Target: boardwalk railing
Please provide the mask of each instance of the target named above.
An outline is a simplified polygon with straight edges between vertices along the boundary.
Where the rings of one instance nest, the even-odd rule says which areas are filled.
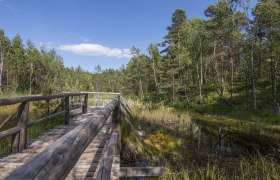
[[[88,93],[66,93],[68,94],[63,94],[47,96],[38,96],[18,97],[14,98],[0,99],[0,106],[11,105],[20,103],[17,113],[17,117],[16,122],[17,122],[17,126],[4,131],[0,132],[0,139],[7,137],[12,135],[11,152],[15,153],[23,150],[26,146],[27,132],[27,128],[35,125],[55,118],[59,116],[64,115],[65,124],[68,124],[69,120],[69,114],[70,110],[69,99],[71,97],[80,96],[84,96],[84,104],[75,108],[83,107],[84,114],[87,110],[87,106]],[[28,122],[29,116],[29,106],[30,102],[37,101],[46,101],[48,105],[48,112],[49,110],[49,101],[54,99],[62,99],[63,110],[59,112],[55,112],[52,114],[48,114],[47,116],[43,117],[31,122]]]
[[[17,152],[23,150],[26,146],[26,134],[27,128],[39,123],[49,120],[61,115],[64,115],[66,125],[69,121],[70,103],[69,99],[74,96],[83,97],[84,101],[77,108],[82,108],[83,113],[87,112],[89,101],[89,95],[94,94],[99,96],[100,94],[113,95],[117,95],[114,99],[104,107],[96,110],[90,116],[86,116],[84,121],[72,130],[60,138],[28,162],[14,171],[7,179],[64,179],[79,159],[85,150],[105,124],[110,115],[112,115],[112,129],[110,139],[106,150],[100,165],[100,168],[96,179],[110,179],[111,172],[114,154],[120,154],[121,146],[121,130],[120,121],[122,113],[122,106],[127,114],[132,117],[129,107],[123,101],[119,93],[86,92],[82,92],[80,93],[64,93],[59,95],[45,96],[38,96],[4,99],[0,99],[0,106],[9,105],[17,103],[21,103],[18,110],[18,115],[17,117],[18,123],[16,127],[0,132],[0,139],[9,136],[13,136],[11,152]],[[31,122],[28,122],[28,116],[29,102],[56,99],[58,98],[62,99],[63,110]],[[132,168],[122,167],[119,172],[120,176],[124,177],[139,176],[144,177],[155,176],[159,176],[163,174],[163,168]],[[137,133],[127,118],[126,121],[134,132],[136,136]],[[144,143],[143,146],[147,149]]]

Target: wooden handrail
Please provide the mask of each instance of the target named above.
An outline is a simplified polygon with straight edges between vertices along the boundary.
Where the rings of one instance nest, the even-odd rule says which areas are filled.
[[[65,111],[61,111],[51,115],[43,117],[34,121],[27,123],[27,127],[31,127],[35,125],[43,122],[46,121],[53,119],[56,117],[60,116],[61,115],[65,114],[66,111],[64,110]]]
[[[20,132],[21,129],[19,127],[15,127],[1,132],[0,133],[0,139],[1,139],[14,134]]]
[[[8,98],[0,99],[0,106],[9,105],[25,102],[36,101],[48,100],[62,98],[73,96],[87,95],[89,93],[65,93],[56,95],[42,96],[30,96],[22,97]]]
[[[104,125],[107,119],[110,115],[113,110],[117,107],[118,103],[118,98],[116,98],[103,108],[99,110],[94,111],[93,115],[86,117],[85,121],[50,145],[50,146],[27,163],[19,168],[10,175],[5,179],[43,179],[47,177],[49,179],[64,179],[78,160],[83,152],[90,143],[101,129]]]
[[[20,103],[18,110],[7,118],[4,121],[1,125],[6,123],[10,118],[16,114],[18,114],[17,120],[18,124],[17,123],[17,128],[11,128],[7,130],[0,132],[1,138],[13,135],[12,140],[11,152],[17,152],[23,150],[26,146],[26,142],[27,128],[43,122],[49,120],[53,119],[58,116],[64,115],[65,119],[65,124],[69,124],[70,115],[70,111],[82,107],[82,112],[85,113],[87,112],[88,102],[88,97],[89,93],[65,93],[56,95],[44,96],[31,96],[11,98],[0,99],[0,106],[9,105]],[[46,100],[48,107],[48,112],[47,116],[41,118],[31,122],[28,122],[29,106],[29,102],[34,101],[41,101]],[[52,114],[50,114],[49,103],[53,99],[61,99],[64,106],[62,111],[58,112],[57,111],[60,105],[56,109]],[[75,96],[84,96],[84,104],[71,108],[70,109],[69,98]],[[20,131],[17,130],[20,129]]]

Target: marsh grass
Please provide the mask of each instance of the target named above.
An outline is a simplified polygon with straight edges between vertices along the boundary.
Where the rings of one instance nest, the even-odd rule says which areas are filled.
[[[277,157],[280,153],[279,149],[275,148],[270,154],[263,155],[262,152],[256,151],[250,155],[248,152],[242,152],[242,149],[233,150],[229,152],[216,152],[213,148],[207,141],[211,140],[210,134],[201,134],[202,126],[197,126],[191,114],[162,106],[152,107],[152,104],[142,104],[140,101],[128,102],[133,109],[136,122],[132,122],[141,130],[145,130],[146,134],[144,140],[157,158],[157,161],[151,161],[141,146],[133,135],[129,133],[129,128],[126,133],[122,134],[122,141],[124,146],[128,146],[133,148],[126,148],[122,149],[122,155],[127,152],[132,153],[128,156],[123,156],[122,164],[138,166],[144,161],[147,166],[164,166],[166,169],[164,176],[155,179],[222,179],[280,179],[280,166]],[[272,131],[277,134],[277,126],[270,129],[269,126],[262,129],[257,125],[239,121],[231,121],[230,119],[218,120],[213,117],[204,118],[200,115],[199,119],[203,119],[204,124],[209,133],[218,126],[226,127],[230,127],[241,133],[237,138],[242,140],[246,143],[251,140],[250,134],[255,133],[262,134],[266,134],[268,130]],[[206,146],[199,148],[198,144],[202,143],[206,140]],[[127,163],[132,156],[137,163]],[[267,140],[265,135],[263,141]],[[211,135],[218,135],[214,133]],[[213,124],[215,128],[212,128]]]

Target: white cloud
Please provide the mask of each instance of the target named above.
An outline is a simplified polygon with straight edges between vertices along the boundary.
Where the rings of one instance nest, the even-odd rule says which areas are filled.
[[[111,48],[107,47],[97,44],[96,44],[80,43],[82,44],[65,45],[61,45],[57,48],[64,51],[66,51],[71,52],[79,55],[92,56],[103,56],[112,57],[125,58],[129,58],[131,57],[130,50],[128,49]]]

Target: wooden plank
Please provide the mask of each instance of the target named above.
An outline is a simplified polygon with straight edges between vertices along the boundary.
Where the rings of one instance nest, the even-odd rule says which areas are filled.
[[[79,125],[74,129],[60,138],[52,144],[46,149],[24,165],[19,168],[10,175],[5,179],[43,179],[47,177],[49,179],[64,179],[70,171],[86,148],[98,133],[101,128],[102,128],[113,109],[117,106],[118,100],[116,97],[113,101],[103,108],[94,112],[93,116],[84,117],[88,119]]]
[[[36,101],[49,100],[53,99],[69,97],[70,96],[74,96],[85,95],[88,93],[68,93],[66,94],[62,94],[46,96],[32,96],[20,97],[10,98],[0,99],[0,106],[6,105],[10,105],[18,103],[26,102],[31,101]]]
[[[164,168],[162,167],[121,167],[120,169],[119,176],[124,178],[127,177],[155,177],[162,176],[164,173]]]
[[[106,150],[102,161],[100,167],[97,177],[97,180],[110,180],[111,178],[111,171],[113,160],[113,159],[115,152],[116,146],[118,139],[118,134],[116,130],[114,130],[111,135],[111,137],[108,146]]]
[[[12,128],[1,132],[0,133],[0,139],[3,138],[5,138],[6,137],[14,134],[20,132],[21,128],[17,127]]]
[[[121,93],[109,92],[86,92],[82,91],[81,93],[94,94],[98,94],[111,95],[121,95]]]
[[[29,102],[22,102],[19,107],[17,119],[18,124],[16,126],[20,128],[20,132],[15,135],[13,135],[12,140],[12,144],[11,151],[13,152],[17,152],[21,151],[25,148],[27,135],[27,127],[26,125],[28,120]]]
[[[65,114],[66,111],[62,111],[45,117],[39,119],[28,123],[27,126],[28,127],[30,127],[43,122],[46,121],[48,121],[54,119],[54,118],[59,116]]]

